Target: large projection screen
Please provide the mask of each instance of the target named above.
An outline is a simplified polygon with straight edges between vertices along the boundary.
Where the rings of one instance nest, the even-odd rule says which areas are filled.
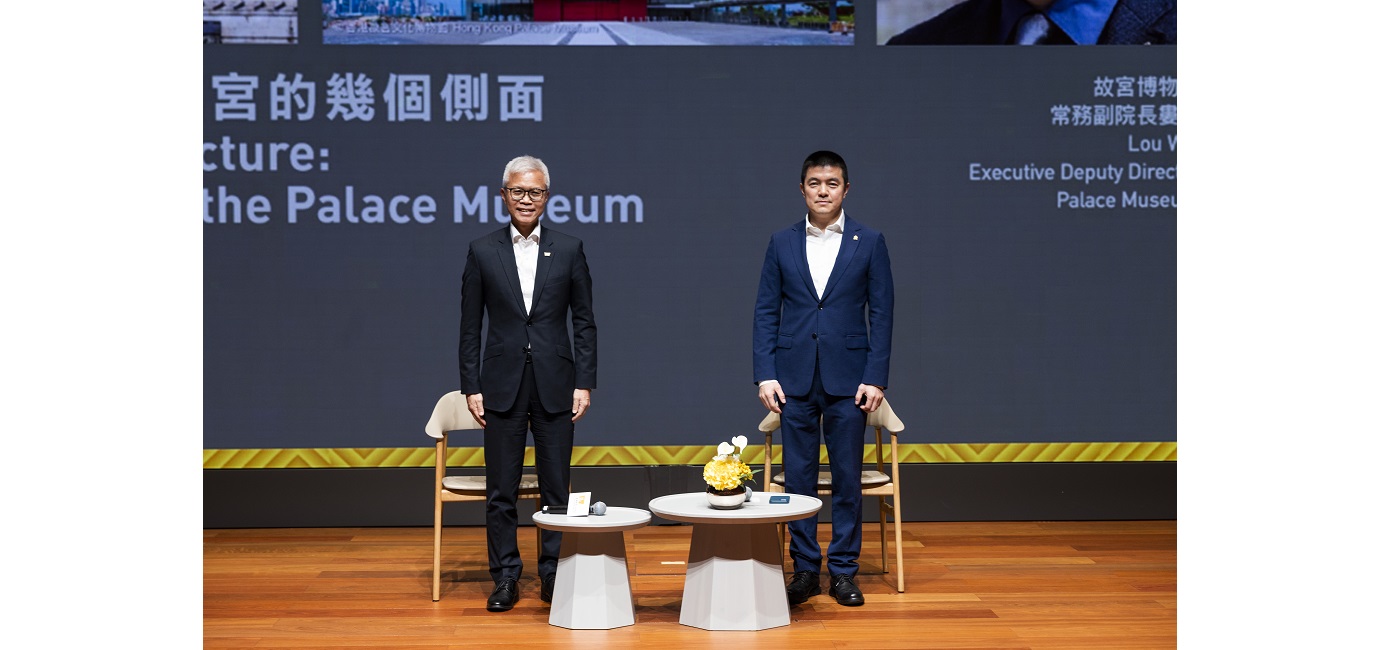
[[[582,238],[593,275],[600,361],[593,407],[577,427],[576,443],[646,462],[666,462],[668,448],[703,446],[753,431],[765,412],[753,386],[750,345],[757,280],[769,234],[804,218],[798,182],[802,158],[816,149],[839,151],[851,167],[847,215],[886,234],[895,278],[894,343],[888,399],[909,427],[901,445],[1036,445],[1043,449],[1166,449],[1176,459],[1176,45],[1070,46],[886,45],[877,27],[885,10],[907,9],[897,2],[839,4],[841,26],[809,31],[825,39],[773,45],[725,44],[718,26],[743,26],[744,2],[713,30],[686,32],[697,44],[644,44],[648,21],[597,21],[617,29],[572,29],[565,44],[492,44],[490,27],[551,24],[545,20],[406,20],[400,33],[366,27],[356,41],[332,29],[331,3],[301,2],[284,42],[222,42],[204,47],[204,442],[207,469],[232,465],[233,450],[338,449],[379,450],[426,447],[423,426],[437,397],[456,387],[460,282],[468,241],[505,226],[506,214],[496,195],[505,162],[520,154],[539,156],[549,165],[553,188],[544,225]],[[470,23],[481,28],[466,38],[420,27]],[[804,8],[824,12],[825,3],[786,3],[790,25]],[[614,46],[579,47],[587,37],[608,35]],[[515,29],[507,34],[542,38],[561,31]]]

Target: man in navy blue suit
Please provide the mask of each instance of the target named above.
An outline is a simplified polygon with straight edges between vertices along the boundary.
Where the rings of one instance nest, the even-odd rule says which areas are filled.
[[[861,544],[861,474],[866,414],[880,407],[888,381],[892,333],[893,279],[884,235],[845,216],[842,205],[850,186],[846,162],[834,152],[820,150],[807,157],[802,166],[801,188],[807,207],[807,218],[772,234],[765,256],[755,308],[753,345],[754,375],[764,407],[780,415],[786,491],[815,497],[821,440],[824,435],[832,478],[832,540],[826,552],[830,594],[840,605],[861,606],[865,600],[855,581]],[[794,576],[786,589],[790,605],[800,604],[820,591],[821,550],[816,540],[816,515],[790,524]]]

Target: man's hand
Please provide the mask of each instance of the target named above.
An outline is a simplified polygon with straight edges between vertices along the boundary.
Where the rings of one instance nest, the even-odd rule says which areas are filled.
[[[759,398],[767,409],[774,413],[781,414],[781,407],[786,401],[785,395],[779,382],[775,380],[762,383],[759,387]]]
[[[466,397],[469,410],[474,419],[483,427],[485,427],[484,414],[484,402],[482,394],[478,393],[469,395]]]
[[[868,413],[873,412],[878,409],[884,399],[884,394],[881,388],[873,385],[859,384],[855,398],[855,402],[861,410]]]
[[[588,409],[591,402],[591,389],[575,389],[573,393],[573,403],[572,410],[573,416],[570,421],[576,422],[583,416]]]

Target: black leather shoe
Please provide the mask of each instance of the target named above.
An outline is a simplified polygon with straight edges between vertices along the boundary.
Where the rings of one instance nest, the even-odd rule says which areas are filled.
[[[855,582],[853,575],[837,575],[832,577],[828,593],[835,599],[838,604],[845,606],[859,606],[864,604],[864,597]]]
[[[786,588],[786,594],[790,606],[794,606],[802,603],[812,596],[816,595],[820,592],[819,577],[816,572],[806,571],[794,572],[791,580]]]
[[[520,597],[518,582],[516,578],[505,578],[498,582],[494,591],[487,598],[487,611],[500,612],[511,610],[518,601]]]
[[[555,573],[542,577],[541,596],[542,601],[546,603],[551,603],[553,598],[555,582]]]

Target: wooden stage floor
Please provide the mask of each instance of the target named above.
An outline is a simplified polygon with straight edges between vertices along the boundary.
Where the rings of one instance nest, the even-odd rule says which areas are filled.
[[[878,524],[865,524],[859,583],[867,599],[863,608],[837,606],[825,591],[791,611],[791,626],[755,632],[710,632],[678,624],[690,526],[652,526],[625,534],[638,624],[611,630],[574,631],[550,626],[532,561],[527,559],[520,603],[509,613],[488,613],[483,606],[492,586],[487,572],[484,527],[454,527],[444,531],[444,582],[441,602],[431,602],[432,528],[213,529],[204,531],[204,648],[410,648],[414,649],[545,648],[860,648],[946,648],[1018,650],[1062,648],[1176,648],[1177,638],[1176,521],[916,523],[904,524],[906,593],[896,593],[892,546],[889,574],[881,573]],[[519,536],[523,557],[534,558],[534,529],[522,528]],[[822,524],[818,533],[824,548],[830,527]]]

